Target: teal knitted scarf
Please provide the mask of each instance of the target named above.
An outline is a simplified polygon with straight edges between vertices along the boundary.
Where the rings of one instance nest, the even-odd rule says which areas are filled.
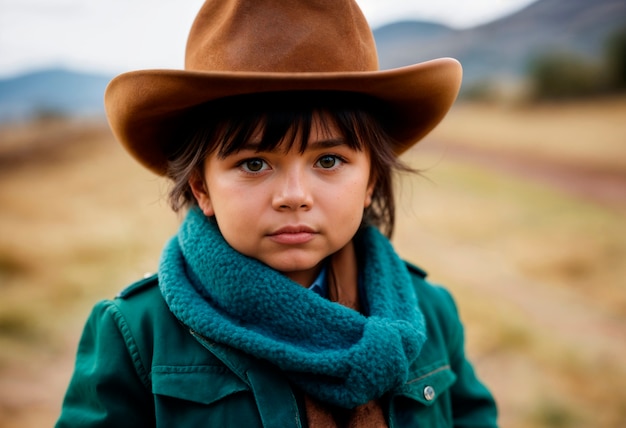
[[[191,209],[178,233],[165,247],[159,269],[159,281],[162,293],[170,309],[181,322],[206,337],[268,361],[279,367],[292,382],[314,398],[346,408],[352,408],[379,397],[406,382],[410,365],[417,357],[426,339],[423,317],[417,306],[417,300],[406,266],[396,254],[387,239],[374,228],[366,228],[356,236],[355,245],[363,254],[361,279],[364,285],[369,316],[325,299],[258,261],[240,254],[225,242],[214,221],[210,220],[198,209]]]

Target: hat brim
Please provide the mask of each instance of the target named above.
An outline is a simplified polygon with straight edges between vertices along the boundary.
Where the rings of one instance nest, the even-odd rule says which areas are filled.
[[[293,73],[211,72],[180,70],[141,70],[121,74],[111,81],[105,91],[105,105],[108,121],[115,137],[141,164],[159,175],[164,175],[167,167],[167,147],[171,147],[171,142],[180,121],[190,109],[210,101],[229,96],[266,92],[315,90],[353,92],[368,95],[381,100],[391,109],[388,131],[397,142],[393,152],[400,154],[424,137],[441,121],[456,99],[461,84],[462,70],[460,63],[452,58],[441,58],[405,67],[388,70],[364,72]]]

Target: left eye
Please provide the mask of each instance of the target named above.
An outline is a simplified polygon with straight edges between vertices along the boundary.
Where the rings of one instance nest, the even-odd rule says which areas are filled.
[[[340,160],[337,156],[329,155],[324,155],[326,156],[322,156],[317,162],[318,166],[324,169],[330,169],[336,166],[340,161]]]

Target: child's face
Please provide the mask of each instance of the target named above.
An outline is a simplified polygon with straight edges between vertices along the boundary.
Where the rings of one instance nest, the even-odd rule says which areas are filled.
[[[250,145],[224,158],[218,156],[216,151],[207,157],[204,166],[204,177],[196,177],[189,182],[203,214],[215,217],[221,233],[229,244],[241,253],[259,260],[304,286],[310,285],[318,273],[323,259],[339,250],[351,240],[360,226],[364,209],[370,204],[374,185],[370,177],[370,159],[368,151],[356,151],[344,144],[342,136],[334,126],[323,127],[317,118],[313,124],[307,148],[301,154],[297,143],[286,153],[282,145],[270,152],[256,152],[254,143],[258,135],[251,138]]]

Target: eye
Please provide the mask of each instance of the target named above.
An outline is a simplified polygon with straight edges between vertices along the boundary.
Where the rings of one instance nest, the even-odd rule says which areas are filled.
[[[256,173],[268,168],[267,163],[263,160],[259,158],[250,158],[252,159],[247,159],[243,161],[238,165],[242,168],[246,172]]]
[[[321,157],[320,157],[316,163],[318,166],[324,169],[331,169],[337,167],[343,161],[338,156],[334,155],[325,155]]]

